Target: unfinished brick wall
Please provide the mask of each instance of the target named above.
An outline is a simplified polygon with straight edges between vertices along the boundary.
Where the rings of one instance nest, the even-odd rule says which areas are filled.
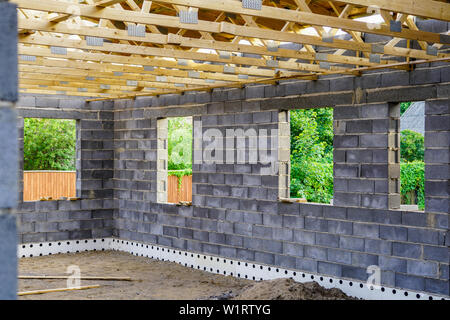
[[[42,116],[79,119],[81,131],[81,200],[75,202],[21,203],[19,216],[22,222],[20,236],[22,242],[89,238],[112,235],[124,239],[280,266],[351,279],[367,280],[366,266],[377,265],[381,268],[383,285],[449,295],[449,268],[448,196],[439,186],[448,185],[448,177],[435,172],[448,170],[448,144],[444,138],[448,129],[437,119],[446,119],[448,102],[450,66],[432,65],[411,72],[401,71],[372,73],[358,77],[325,77],[315,81],[291,81],[273,85],[250,86],[242,89],[222,89],[207,93],[190,93],[85,104],[76,99],[23,97],[18,111],[21,116]],[[219,164],[204,158],[204,152],[211,142],[202,138],[209,129],[217,130],[226,138],[228,131],[242,130],[252,137],[252,130],[268,129],[266,149],[276,140],[277,153],[268,152],[268,158],[287,165],[287,111],[293,108],[335,107],[336,135],[335,205],[280,203],[278,197],[288,195],[287,169],[279,166],[277,174],[267,170],[269,166],[250,162],[252,145],[225,138],[223,152],[224,163]],[[432,200],[424,213],[392,210],[397,205],[391,196],[398,197],[398,177],[390,167],[398,165],[398,158],[393,157],[398,123],[397,104],[402,101],[428,100],[427,134],[439,135],[440,139],[427,140],[427,197]],[[164,145],[157,142],[164,132],[158,133],[158,124],[168,117],[193,116],[194,130],[193,207],[166,204],[163,198],[158,200],[158,187],[164,179]],[[357,136],[357,143],[348,145],[343,143],[347,136]],[[227,156],[232,154],[236,164],[226,162]],[[346,175],[351,169],[356,165],[358,169],[355,174]],[[271,128],[279,130],[276,136],[270,133]]]
[[[382,209],[400,209],[400,139],[399,130],[400,104],[375,104],[340,106],[334,108],[334,171],[335,183],[334,204],[340,205]]]
[[[289,82],[274,86],[256,86],[243,89],[215,90],[211,93],[173,95],[117,101],[115,105],[116,125],[116,145],[122,147],[128,146],[127,153],[118,155],[120,169],[116,168],[116,196],[118,204],[114,235],[126,239],[221,256],[285,267],[352,279],[367,280],[367,266],[374,265],[380,266],[383,285],[442,294],[449,294],[449,281],[448,212],[415,212],[389,209],[399,205],[398,159],[398,102],[443,97],[448,93],[448,83],[424,83],[416,86],[417,74],[434,74],[429,82],[439,82],[446,67],[434,66],[409,73],[402,87],[389,88],[398,72],[372,74],[357,78],[322,79],[317,82]],[[262,165],[248,163],[236,164],[196,161],[212,140],[202,141],[200,134],[212,129],[217,130],[225,137],[227,130],[245,129],[278,128],[286,123],[286,118],[281,116],[287,109],[319,107],[335,106],[336,123],[345,123],[344,128],[336,128],[336,190],[335,205],[278,203],[279,190],[285,188],[280,181],[282,173],[275,175],[261,171]],[[194,146],[193,207],[188,207],[156,203],[158,172],[157,119],[176,116],[194,116]],[[235,158],[242,147],[228,147],[224,142],[224,161],[230,151],[235,152]],[[356,143],[348,145],[342,143],[349,136],[356,136]],[[352,168],[356,165],[357,169],[353,175],[344,175],[346,167]],[[350,192],[358,201],[351,202],[345,198]],[[245,158],[249,159],[250,144],[247,140]],[[368,89],[376,79],[376,85],[387,88]],[[434,197],[449,200],[447,196],[441,192]],[[448,104],[448,100],[440,99],[441,103]],[[438,148],[445,149],[445,141]],[[443,182],[449,182],[444,174]]]
[[[113,141],[114,135],[113,102],[101,102],[85,103],[84,99],[64,97],[52,97],[36,95],[22,95],[17,104],[18,116],[18,128],[20,161],[19,180],[19,205],[17,213],[19,241],[23,243],[107,237],[112,235],[114,207],[113,195],[114,149]],[[22,202],[23,172],[23,119],[28,117],[41,118],[70,119],[77,120],[77,194],[83,200],[71,201],[42,201]]]

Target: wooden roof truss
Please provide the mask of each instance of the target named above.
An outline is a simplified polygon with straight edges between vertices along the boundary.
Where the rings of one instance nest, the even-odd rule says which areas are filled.
[[[449,61],[450,32],[438,33],[421,30],[416,26],[416,17],[450,22],[450,5],[445,1],[417,0],[351,0],[347,1],[307,0],[104,0],[11,0],[18,5],[19,61],[20,91],[25,92],[74,95],[102,98],[117,98],[241,86],[251,83],[278,81],[287,78],[315,79],[323,74],[358,74],[364,70],[379,68],[393,68],[406,69],[421,61]],[[367,42],[367,34],[382,35],[377,42]]]

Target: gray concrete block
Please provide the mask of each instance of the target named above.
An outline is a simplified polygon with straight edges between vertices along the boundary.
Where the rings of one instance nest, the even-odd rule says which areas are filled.
[[[314,245],[315,243],[315,233],[313,232],[304,231],[296,230],[294,233],[294,242],[305,244]]]
[[[328,220],[310,217],[305,217],[305,229],[308,230],[319,231],[323,232],[327,232],[328,230]]]
[[[425,108],[425,114],[428,115],[441,115],[450,114],[450,103],[448,98],[446,99],[435,99],[426,101]]]
[[[365,254],[363,253],[352,252],[352,265],[362,267],[366,267],[373,265],[378,265],[379,261],[379,257],[376,255]]]
[[[0,281],[2,284],[0,287],[0,299],[5,300],[15,300],[18,286],[17,281],[17,241],[18,243],[16,220],[16,216],[8,213],[2,213],[0,210],[0,233],[2,236],[2,241],[0,241],[0,259],[2,262],[0,265]]]
[[[7,104],[7,106],[0,105],[0,148],[2,151],[0,154],[0,165],[2,169],[0,172],[0,208],[13,208],[17,206],[18,182],[18,139],[16,126],[17,116],[16,111]],[[8,3],[8,8],[10,7]]]
[[[356,251],[364,251],[364,240],[363,238],[359,238],[342,236],[339,239],[339,248],[351,250]]]
[[[439,83],[441,80],[441,70],[438,68],[430,68],[426,69],[416,69],[411,75],[411,84],[416,85],[420,84]]]
[[[365,239],[364,250],[366,252],[371,253],[388,255],[392,255],[392,242],[385,241],[383,240]]]
[[[8,2],[0,2],[0,9],[2,13],[2,18],[0,22],[0,30],[2,30],[0,37],[0,43],[3,43],[0,47],[0,101],[17,101],[18,97],[18,66],[17,31],[17,13],[16,5]]]
[[[387,226],[381,225],[380,228],[380,238],[383,239],[387,240],[406,241],[407,239],[407,228],[398,227],[394,226]]]
[[[273,265],[275,262],[275,255],[271,253],[261,252],[255,252],[255,256],[254,260],[257,262],[259,262],[265,264]]]
[[[440,261],[438,262],[448,263],[450,259],[450,248],[446,247],[425,246],[424,245],[423,250],[424,259],[429,260]]]
[[[273,239],[275,240],[288,241],[292,241],[293,237],[293,230],[284,228],[278,229],[280,228],[273,228]]]
[[[420,261],[412,260],[408,260],[407,263],[407,273],[409,274],[428,277],[437,277],[438,275],[438,265],[436,262]]]
[[[318,264],[318,263],[316,260],[304,258],[297,258],[296,261],[296,269],[303,270],[309,272],[317,272]]]
[[[342,276],[342,266],[337,264],[330,263],[319,261],[318,264],[318,273],[328,275],[335,276],[339,277]]]
[[[337,248],[339,244],[339,237],[338,235],[323,233],[316,233],[316,244],[319,245],[333,248]]]
[[[349,251],[340,250],[336,249],[327,249],[327,260],[331,262],[341,263],[346,264],[351,264],[352,262],[352,253]]]
[[[395,286],[398,287],[406,289],[417,290],[421,291],[424,290],[425,286],[425,279],[422,277],[420,277],[398,273],[397,273],[395,277]]]
[[[420,245],[405,243],[393,243],[392,250],[392,255],[394,256],[412,258],[419,259],[421,256],[422,250]]]
[[[304,216],[311,217],[322,217],[323,215],[323,210],[325,207],[325,205],[321,204],[312,204],[300,203],[299,206],[300,214]]]
[[[325,261],[327,260],[327,249],[325,248],[309,246],[305,246],[304,249],[304,256],[308,258]]]
[[[351,235],[353,231],[353,224],[350,222],[332,220],[328,220],[328,232],[334,234],[336,234]]]
[[[436,293],[442,295],[449,295],[449,281],[447,280],[427,279],[425,279],[425,291],[427,292]]]
[[[259,99],[264,98],[265,90],[265,86],[249,86],[245,88],[245,95],[246,99]]]
[[[323,217],[325,218],[338,219],[345,220],[347,215],[347,209],[342,207],[330,206],[324,206],[323,209]],[[336,186],[336,178],[335,180],[335,188]]]
[[[384,256],[380,256],[379,259],[379,267],[383,270],[385,270],[397,272],[406,273],[407,267],[407,260],[390,257]]]
[[[342,266],[342,276],[347,278],[356,279],[363,281],[367,281],[368,277],[368,274],[366,268],[362,268],[353,266]]]
[[[379,236],[379,225],[372,224],[368,224],[354,223],[353,226],[353,234],[357,236],[361,236],[369,238],[378,238]]]
[[[263,224],[264,226],[273,227],[282,227],[283,219],[283,217],[272,214],[264,214],[263,217]]]
[[[289,255],[297,257],[302,257],[304,254],[304,246],[302,245],[291,243],[284,242],[283,245],[283,253]]]
[[[287,228],[302,229],[304,228],[304,219],[303,217],[291,216],[286,215],[284,216],[283,217],[283,227]]]
[[[238,222],[234,223],[234,233],[239,235],[248,236],[252,236],[252,229],[253,229],[251,224],[241,223],[236,223]]]
[[[439,232],[437,231],[425,229],[417,229],[409,228],[408,231],[408,241],[423,244],[439,244]]]

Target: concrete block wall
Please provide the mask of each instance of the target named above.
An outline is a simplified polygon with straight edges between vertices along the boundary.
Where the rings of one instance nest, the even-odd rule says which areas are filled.
[[[339,205],[383,209],[400,209],[400,141],[399,128],[400,104],[394,104],[384,103],[382,104],[372,104],[340,106],[334,108],[334,175],[335,179],[334,198],[334,204]]]
[[[261,170],[262,165],[246,163],[242,164],[216,163],[209,161],[195,162],[212,140],[203,141],[200,136],[213,128],[226,136],[226,130],[246,129],[279,128],[286,120],[280,115],[290,109],[329,106],[335,107],[339,122],[348,124],[349,131],[344,134],[356,135],[359,143],[352,148],[348,146],[335,146],[338,152],[370,151],[370,160],[357,153],[353,158],[358,167],[377,167],[379,163],[388,173],[379,177],[358,176],[353,184],[364,184],[367,179],[373,184],[374,192],[361,189],[353,191],[359,200],[378,193],[386,199],[393,193],[398,197],[398,183],[389,183],[399,178],[388,167],[400,161],[389,152],[398,148],[398,102],[440,98],[448,83],[427,83],[415,84],[408,79],[417,77],[413,70],[402,85],[392,90],[386,81],[384,88],[372,89],[368,78],[348,78],[322,79],[317,82],[289,82],[274,86],[259,86],[235,89],[216,90],[212,93],[203,93],[141,98],[115,102],[116,147],[127,148],[127,152],[116,156],[115,191],[118,207],[116,211],[114,235],[120,238],[244,260],[291,268],[351,279],[368,280],[367,266],[380,266],[382,285],[440,294],[449,295],[449,250],[448,212],[415,212],[389,209],[389,201],[360,200],[354,205],[347,203],[328,205],[295,203],[291,204],[278,202],[280,184],[279,176]],[[194,116],[194,144],[193,207],[156,203],[158,162],[157,119],[176,116]],[[369,75],[378,81],[395,75],[396,71]],[[439,76],[449,68],[432,66],[426,71]],[[342,155],[335,154],[337,165],[348,165]],[[230,151],[241,151],[236,146],[224,149],[224,160]],[[380,137],[384,145],[365,144]],[[344,108],[351,108],[353,118],[345,116]],[[352,177],[346,177],[346,189]],[[343,136],[344,132],[337,131],[336,136]],[[337,173],[335,182],[342,178]],[[340,88],[327,92],[331,87]]]
[[[361,77],[322,77],[316,81],[291,81],[273,85],[250,86],[242,89],[224,89],[205,92],[90,103],[75,98],[23,96],[18,108],[20,117],[56,117],[78,119],[80,131],[81,201],[68,201],[23,203],[19,204],[20,241],[48,241],[54,239],[77,239],[112,235],[120,238],[263,263],[352,279],[367,280],[366,266],[377,265],[381,268],[383,285],[449,295],[449,249],[448,212],[427,207],[426,213],[390,210],[388,205],[375,208],[364,201],[354,206],[349,204],[321,205],[278,202],[279,190],[288,188],[280,182],[281,169],[275,174],[258,163],[228,163],[196,162],[211,141],[205,141],[200,137],[212,128],[226,136],[227,130],[272,129],[288,128],[285,115],[290,109],[332,106],[341,111],[350,105],[355,110],[377,111],[403,101],[436,100],[447,98],[450,86],[447,76],[450,69],[447,65],[433,65],[410,72],[394,71],[365,74]],[[157,160],[165,160],[158,142],[158,121],[177,116],[194,116],[194,146],[193,207],[179,206],[158,202],[158,182],[162,180]],[[379,135],[388,140],[398,117],[384,114],[381,120],[358,112],[358,119],[344,118],[339,121],[362,128],[365,120],[372,121],[371,132],[354,132],[358,137]],[[388,147],[396,147],[387,142],[386,146],[356,146],[355,151],[367,147],[374,154],[380,152],[383,165],[389,156]],[[232,150],[236,161],[242,145],[229,146],[225,137],[224,159]],[[277,140],[277,148],[283,149],[282,131],[277,137],[269,135],[268,145]],[[437,191],[428,196],[441,200],[449,197]],[[373,166],[377,163],[356,158],[357,164]],[[387,181],[395,176],[373,177],[372,182]],[[440,133],[446,129],[432,124],[431,131]],[[449,178],[426,178],[444,184]],[[384,186],[380,194],[389,195],[392,190]],[[444,141],[441,145],[426,148],[446,150]],[[251,152],[243,152],[245,160],[250,159]],[[283,161],[282,153],[277,153],[277,162]],[[336,154],[336,163],[345,165]],[[251,146],[249,138],[245,143],[247,150]],[[372,193],[360,190],[366,197]],[[350,152],[344,145],[341,151]],[[436,165],[446,165],[437,160]]]
[[[114,211],[115,207],[113,198],[114,192],[113,178],[114,172],[114,120],[113,105],[112,101],[86,103],[84,99],[74,97],[33,95],[22,94],[17,104],[18,118],[19,152],[20,156],[19,167],[19,178],[18,232],[19,242],[24,243],[79,239],[99,238],[112,236]],[[23,129],[24,119],[30,117],[39,118],[72,119],[77,120],[77,196],[82,200],[70,201],[41,201],[23,202]]]
[[[17,194],[18,184],[17,179],[18,155],[17,132],[15,126],[17,116],[15,105],[17,98],[17,25],[16,6],[7,2],[0,2],[0,10],[2,14],[0,21],[0,27],[2,31],[0,35],[0,148],[0,233],[0,300],[9,299],[16,299],[17,285],[17,227],[15,210],[17,205]]]
[[[425,123],[425,160],[426,164],[425,173],[425,187],[426,191],[425,202],[427,212],[440,213],[445,217],[450,211],[449,201],[450,191],[450,131],[450,98],[444,99],[427,100],[425,107],[426,120]],[[448,226],[448,220],[441,219],[443,226]],[[437,216],[442,217],[442,215]]]

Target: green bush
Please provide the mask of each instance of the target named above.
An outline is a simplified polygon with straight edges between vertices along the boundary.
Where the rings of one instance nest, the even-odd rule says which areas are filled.
[[[401,163],[401,190],[402,204],[413,204],[415,199],[410,199],[410,193],[414,191],[417,197],[417,202],[419,209],[423,210],[425,203],[424,187],[425,175],[425,163],[421,161],[416,161],[412,162],[407,162]]]
[[[409,130],[405,130],[401,132],[401,161],[403,162],[424,161],[424,136],[421,134],[414,131]]]
[[[76,122],[72,120],[46,119],[24,118],[24,170],[51,170],[72,171],[76,170]]]
[[[333,163],[305,161],[301,162],[295,162],[291,164],[291,197],[298,198],[306,198],[309,202],[322,203],[330,203],[330,201],[333,197]]]

